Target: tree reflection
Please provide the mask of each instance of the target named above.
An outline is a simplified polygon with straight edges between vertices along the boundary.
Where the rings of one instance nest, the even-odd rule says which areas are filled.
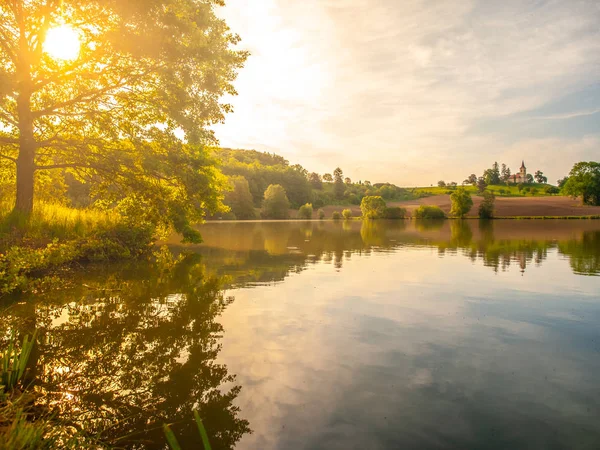
[[[570,260],[570,264],[574,272],[578,274],[589,275],[596,275],[600,274],[600,231],[594,231],[592,232],[584,232],[581,240],[572,239],[564,242],[559,242],[558,246],[561,253],[568,256]]]
[[[230,274],[243,283],[253,280],[263,282],[283,280],[289,272],[300,272],[310,264],[321,262],[332,263],[336,269],[341,269],[344,261],[350,259],[352,254],[367,254],[405,246],[424,246],[437,248],[440,254],[459,252],[474,261],[482,261],[484,265],[496,271],[507,270],[515,265],[524,273],[529,265],[542,263],[548,256],[548,251],[557,248],[571,259],[573,269],[576,273],[589,274],[598,273],[599,250],[600,246],[598,232],[584,230],[592,225],[588,220],[577,224],[572,221],[484,221],[462,220],[428,221],[424,220],[404,221],[366,221],[322,222],[301,222],[237,224],[233,225],[221,224],[203,231],[208,244],[197,249],[211,257],[211,266],[218,267],[221,274]],[[582,239],[574,239],[579,234]]]
[[[171,423],[184,448],[199,448],[200,438],[193,422],[191,412],[196,408],[203,418],[214,448],[231,449],[242,436],[250,431],[248,421],[238,418],[239,410],[233,403],[241,389],[225,366],[215,361],[221,348],[219,340],[224,328],[215,320],[233,300],[223,295],[224,277],[208,276],[198,254],[192,255],[178,262],[162,267],[141,268],[134,277],[122,277],[117,274],[101,283],[101,290],[77,289],[65,294],[65,301],[58,305],[50,300],[37,304],[34,312],[41,339],[37,388],[42,394],[39,403],[54,410],[59,417],[110,445],[128,448],[165,448],[162,423]],[[30,312],[14,311],[13,318]]]

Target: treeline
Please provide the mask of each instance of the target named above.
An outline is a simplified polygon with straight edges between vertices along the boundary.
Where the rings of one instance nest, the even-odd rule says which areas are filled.
[[[230,208],[229,212],[218,217],[242,220],[258,218],[280,218],[281,213],[271,214],[271,208],[265,206],[265,201],[270,202],[273,195],[279,198],[277,211],[287,208],[299,209],[302,205],[310,204],[317,209],[327,205],[346,204],[360,205],[363,198],[367,196],[381,196],[384,200],[395,201],[413,198],[411,192],[389,183],[380,183],[372,184],[368,181],[353,182],[350,178],[344,176],[342,169],[338,167],[332,173],[320,174],[308,171],[299,164],[291,165],[286,159],[279,155],[251,150],[226,149],[215,149],[215,155],[221,164],[221,170],[228,178],[231,190],[225,193],[224,204]],[[256,210],[262,208],[261,213]]]

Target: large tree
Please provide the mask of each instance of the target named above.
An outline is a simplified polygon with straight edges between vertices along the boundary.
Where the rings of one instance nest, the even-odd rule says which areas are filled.
[[[136,0],[7,0],[0,3],[0,159],[14,163],[16,171],[16,210],[27,213],[32,211],[36,171],[67,169],[81,179],[97,181],[99,190],[118,198],[136,196],[135,203],[176,224],[185,223],[190,212],[218,208],[218,186],[221,182],[204,147],[217,142],[208,126],[222,121],[231,107],[219,99],[225,94],[235,94],[232,83],[248,54],[232,49],[239,39],[214,12],[215,6],[224,4],[222,0]],[[48,36],[62,34],[65,39],[74,34],[79,37],[80,49],[71,59],[61,59],[44,50]],[[185,134],[185,144],[176,136]]]
[[[581,197],[583,204],[600,206],[600,162],[589,162],[580,162],[574,165],[562,189],[562,193],[575,197]]]

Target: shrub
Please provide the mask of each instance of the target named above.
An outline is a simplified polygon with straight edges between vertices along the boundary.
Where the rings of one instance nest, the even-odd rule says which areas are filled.
[[[317,213],[319,219],[322,220],[325,218],[325,213],[323,209],[319,209]]]
[[[298,215],[297,217],[300,219],[304,219],[308,220],[312,219],[313,213],[313,208],[312,204],[308,203],[299,208]]]
[[[352,211],[349,209],[344,209],[342,212],[342,217],[346,220],[348,220],[352,218],[353,216]]]
[[[415,218],[424,219],[442,219],[446,218],[446,216],[439,206],[429,205],[421,205],[415,211]]]
[[[473,201],[470,194],[464,187],[460,187],[450,196],[452,204],[450,214],[462,218],[469,212],[473,205]]]
[[[264,194],[264,198],[262,212],[263,218],[274,219],[284,219],[288,218],[288,212],[290,205],[285,189],[280,185],[272,185],[274,184],[268,186]]]
[[[495,196],[490,192],[485,191],[483,195],[484,198],[479,208],[479,217],[483,219],[490,219],[494,217]]]
[[[336,212],[333,212],[332,217],[333,220],[339,220],[341,219],[341,215],[338,211],[334,211]]]
[[[390,207],[385,209],[384,218],[389,219],[395,220],[404,219],[406,216],[407,212],[405,208],[397,207]]]
[[[560,189],[558,187],[552,186],[547,186],[545,189],[545,193],[551,195],[560,193]]]
[[[367,196],[362,199],[361,206],[361,210],[363,218],[370,219],[376,219],[384,217],[386,207],[386,203],[381,196]]]

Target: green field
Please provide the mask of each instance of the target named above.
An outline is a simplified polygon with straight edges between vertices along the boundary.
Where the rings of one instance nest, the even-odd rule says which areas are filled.
[[[517,185],[512,185],[508,186],[504,185],[490,185],[486,187],[486,190],[491,192],[495,195],[501,197],[521,197],[544,196],[559,195],[546,193],[546,189],[554,186],[547,184],[536,184],[526,185],[520,192]],[[411,190],[415,195],[417,197],[438,195],[451,194],[453,189],[454,188],[446,187],[430,186],[432,187],[422,187],[414,188]],[[463,187],[473,195],[479,194],[476,186],[468,185]]]

